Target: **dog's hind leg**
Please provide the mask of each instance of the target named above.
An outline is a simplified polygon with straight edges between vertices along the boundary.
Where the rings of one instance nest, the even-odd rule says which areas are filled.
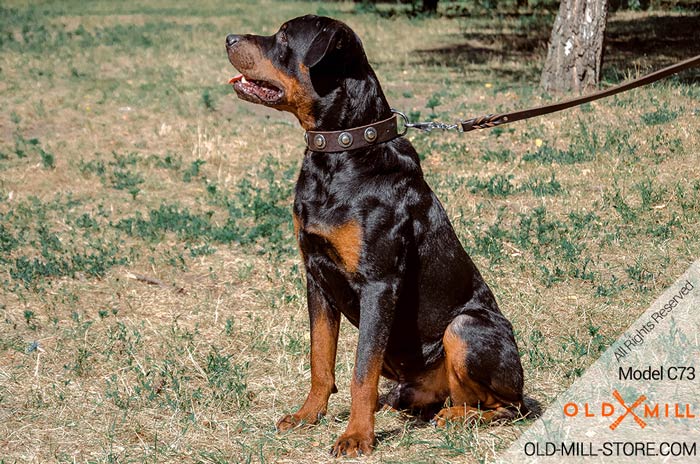
[[[495,421],[515,419],[524,407],[522,399],[523,374],[517,349],[510,324],[500,313],[478,307],[456,317],[446,329],[443,339],[445,351],[445,366],[452,406],[442,409],[434,418],[435,425],[442,426],[448,421],[489,423]]]

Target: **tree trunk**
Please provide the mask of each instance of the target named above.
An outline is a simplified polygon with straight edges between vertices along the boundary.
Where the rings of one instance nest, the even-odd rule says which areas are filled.
[[[422,5],[422,12],[427,13],[435,13],[437,12],[438,0],[423,0]]]
[[[541,86],[544,90],[552,92],[581,92],[587,88],[597,86],[599,81],[602,61],[603,44],[608,8],[608,0],[561,0],[560,8],[552,30],[547,57],[541,78]]]

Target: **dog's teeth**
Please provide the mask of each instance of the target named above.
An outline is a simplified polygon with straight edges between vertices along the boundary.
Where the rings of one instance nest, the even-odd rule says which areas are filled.
[[[248,82],[244,76],[241,78],[241,82],[244,84],[248,83]]]

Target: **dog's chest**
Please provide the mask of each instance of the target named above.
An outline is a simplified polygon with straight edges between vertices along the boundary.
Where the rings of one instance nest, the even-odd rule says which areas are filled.
[[[356,220],[352,219],[336,224],[326,224],[321,222],[304,220],[295,214],[294,219],[295,236],[305,261],[311,258],[320,256],[328,258],[345,273],[353,274],[357,271],[361,257],[363,245],[363,239],[362,228]]]
[[[363,230],[359,221],[346,212],[333,210],[316,201],[317,197],[311,200],[298,195],[295,200],[293,220],[295,237],[307,271],[308,278],[313,280],[331,306],[341,311],[356,327],[359,322],[359,307],[354,281],[360,273],[365,247]]]
[[[328,159],[312,162],[306,159],[297,183],[294,207],[294,234],[306,263],[314,259],[329,260],[336,265],[341,272],[351,275],[357,272],[361,262],[364,245],[364,237],[363,228],[353,204],[352,193],[348,189],[346,176],[338,175],[338,170],[333,168]]]

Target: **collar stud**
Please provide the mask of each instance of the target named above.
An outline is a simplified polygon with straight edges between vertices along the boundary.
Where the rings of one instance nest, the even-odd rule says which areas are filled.
[[[375,128],[373,127],[367,127],[369,128],[365,129],[364,134],[363,133],[364,138],[367,142],[372,143],[377,139],[377,132]]]
[[[405,131],[399,134],[396,114],[391,114],[393,115],[383,120],[377,121],[366,125],[333,131],[307,131],[305,134],[305,140],[307,148],[314,152],[335,153],[352,150],[356,150],[376,145],[390,141],[405,134]],[[391,113],[397,113],[393,109]]]
[[[346,148],[350,147],[352,145],[353,141],[353,136],[348,132],[342,132],[338,137],[338,143],[341,147]]]
[[[325,137],[321,134],[316,134],[313,139],[314,146],[319,149],[324,149],[327,143]]]

